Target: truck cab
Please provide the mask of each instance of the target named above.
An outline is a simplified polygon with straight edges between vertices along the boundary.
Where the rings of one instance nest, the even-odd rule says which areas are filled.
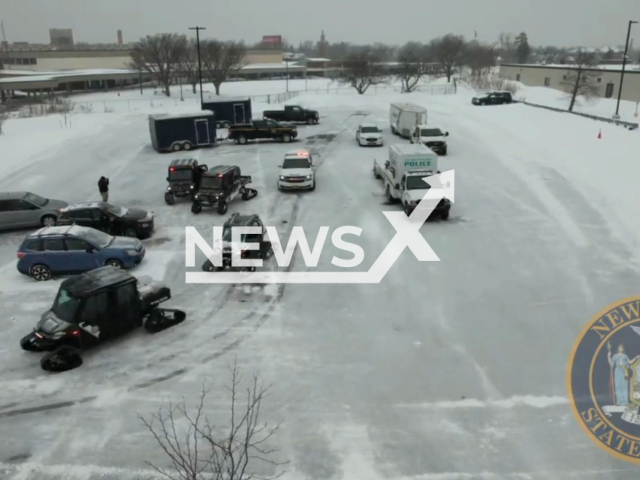
[[[433,151],[443,156],[447,154],[447,137],[449,136],[449,132],[445,132],[436,126],[423,124],[421,125],[417,125],[412,132],[411,143],[417,143],[425,145]]]
[[[286,154],[283,164],[280,167],[280,173],[278,179],[278,190],[294,190],[307,189],[313,191],[316,185],[315,174],[315,167],[313,163],[313,159],[311,153],[306,149],[291,151]]]

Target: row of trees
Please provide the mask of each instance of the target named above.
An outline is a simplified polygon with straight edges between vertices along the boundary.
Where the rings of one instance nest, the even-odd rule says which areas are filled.
[[[184,35],[169,33],[164,33],[144,37],[134,44],[131,54],[133,68],[146,72],[152,76],[163,88],[167,96],[171,96],[170,87],[178,79],[184,78],[192,87],[194,94],[199,79],[198,70],[197,47],[194,39],[189,39]],[[212,82],[219,96],[221,84],[235,72],[242,68],[245,64],[246,48],[242,42],[231,41],[203,40],[200,45],[203,80]]]
[[[495,66],[499,51],[495,46],[485,44],[475,41],[467,42],[463,36],[449,34],[444,36],[437,38],[426,44],[415,42],[410,42],[399,48],[397,52],[397,60],[398,64],[394,70],[396,72],[392,77],[401,82],[403,91],[408,93],[414,91],[422,78],[437,70],[443,73],[449,82],[456,71],[463,66],[469,67],[473,75],[479,75],[488,71]],[[390,78],[384,65],[386,60],[384,50],[379,47],[371,46],[361,48],[347,56],[343,63],[343,69],[340,75],[341,81],[354,87],[360,94],[364,94],[370,86],[387,82]]]

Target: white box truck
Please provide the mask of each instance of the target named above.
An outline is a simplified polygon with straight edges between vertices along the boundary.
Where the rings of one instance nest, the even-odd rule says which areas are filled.
[[[417,125],[426,124],[427,122],[427,112],[426,108],[410,103],[393,103],[390,107],[390,125],[392,133],[406,138],[410,138],[412,132]]]
[[[384,184],[385,194],[389,202],[400,201],[407,216],[411,214],[431,187],[423,179],[424,177],[438,174],[438,155],[423,144],[397,144],[389,147],[389,159],[383,165],[379,164],[374,160],[373,172],[375,177],[382,180]],[[443,198],[435,208],[433,214],[445,219],[449,217],[451,203],[447,198]]]

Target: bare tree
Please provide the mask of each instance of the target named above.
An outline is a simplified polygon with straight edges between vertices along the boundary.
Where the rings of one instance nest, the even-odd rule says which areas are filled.
[[[513,62],[516,57],[516,50],[515,41],[512,34],[503,32],[499,36],[499,49],[501,58],[504,63]]]
[[[193,94],[196,94],[196,89],[199,79],[197,52],[197,47],[195,39],[189,39],[187,42],[185,54],[180,58],[180,72],[184,77],[189,85],[191,85]]]
[[[227,389],[230,395],[230,426],[225,429],[213,425],[205,414],[205,403],[209,390],[203,387],[198,403],[194,411],[190,413],[183,398],[180,404],[160,408],[149,420],[139,416],[173,466],[173,471],[166,471],[149,462],[145,462],[162,475],[172,480],[231,480],[274,479],[280,477],[284,472],[281,468],[287,462],[278,462],[270,459],[278,451],[267,446],[268,441],[278,432],[281,422],[273,426],[260,421],[261,402],[267,397],[270,387],[262,384],[255,375],[251,385],[245,392],[245,405],[240,406],[240,385],[242,378],[236,362],[231,369],[231,382]],[[261,476],[250,472],[250,467],[255,461],[265,463],[278,472],[270,476]],[[187,427],[179,430],[180,423]]]
[[[491,68],[495,66],[497,54],[494,46],[480,43],[474,40],[468,43],[465,52],[464,64],[470,68],[472,77],[478,77],[489,74]]]
[[[594,63],[594,55],[579,50],[575,57],[575,67],[568,71],[561,83],[568,99],[571,100],[567,111],[572,112],[575,105],[579,100],[580,97],[587,101],[591,101],[599,96],[599,88],[597,84],[597,78],[602,75],[598,72],[588,69],[588,67]]]
[[[184,57],[188,51],[188,44],[186,36],[177,34],[167,33],[163,33],[144,37],[134,44],[131,53],[132,61],[131,66],[138,70],[148,72],[164,89],[166,96],[170,97],[170,86],[181,64]]]
[[[216,91],[216,95],[220,95],[220,87],[222,83],[226,81],[228,77],[239,70],[245,65],[246,48],[243,42],[228,41],[224,42],[216,40],[208,40],[201,43],[201,54],[203,69],[206,73],[207,77],[214,85]]]
[[[364,94],[370,86],[386,83],[386,78],[378,58],[375,55],[370,48],[366,48],[357,53],[350,54],[344,62],[343,67],[338,76],[338,81],[351,86],[356,89],[359,94]]]
[[[399,72],[396,78],[402,82],[402,91],[408,93],[414,91],[421,78],[428,73],[428,69],[427,65],[428,59],[428,47],[416,42],[409,42],[401,47],[398,54]]]
[[[446,35],[435,39],[431,41],[431,46],[434,56],[441,65],[447,77],[447,81],[450,82],[455,69],[461,64],[464,58],[466,44],[464,37],[451,34]]]

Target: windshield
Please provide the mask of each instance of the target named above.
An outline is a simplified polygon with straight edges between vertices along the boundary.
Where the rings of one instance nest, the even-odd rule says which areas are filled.
[[[116,206],[109,204],[107,204],[107,211],[111,214],[120,217],[125,216],[128,211],[128,209],[123,207]]]
[[[232,242],[232,235],[233,227],[226,227],[228,228],[224,228],[223,235],[223,241],[226,242]],[[242,233],[240,242],[245,242],[245,239],[246,235]]]
[[[371,127],[362,127],[361,130],[362,133],[380,133],[380,131],[378,128],[378,127],[373,126]]]
[[[423,190],[428,189],[431,187],[423,180],[424,176],[420,175],[421,176],[415,175],[417,176],[411,176],[407,177],[406,188],[408,190],[420,189]]]
[[[217,176],[213,177],[209,176],[207,176],[202,179],[201,184],[201,188],[208,189],[221,189],[222,183],[222,178]]]
[[[46,205],[49,201],[49,200],[39,196],[32,193],[27,193],[23,199],[27,201],[41,207]]]
[[[53,305],[52,310],[55,315],[62,320],[69,322],[73,321],[78,307],[80,303],[80,300],[70,295],[65,288],[60,288]]]
[[[170,180],[183,181],[191,181],[192,179],[193,174],[191,169],[179,169],[177,170],[170,170],[169,176]]]
[[[95,246],[101,248],[105,248],[110,244],[114,237],[97,230],[93,229],[87,228],[79,236]]]
[[[306,169],[311,167],[311,164],[308,158],[292,158],[290,159],[285,159],[282,168],[285,169]]]
[[[422,129],[421,132],[421,136],[426,137],[437,136],[441,136],[443,135],[440,129]]]

